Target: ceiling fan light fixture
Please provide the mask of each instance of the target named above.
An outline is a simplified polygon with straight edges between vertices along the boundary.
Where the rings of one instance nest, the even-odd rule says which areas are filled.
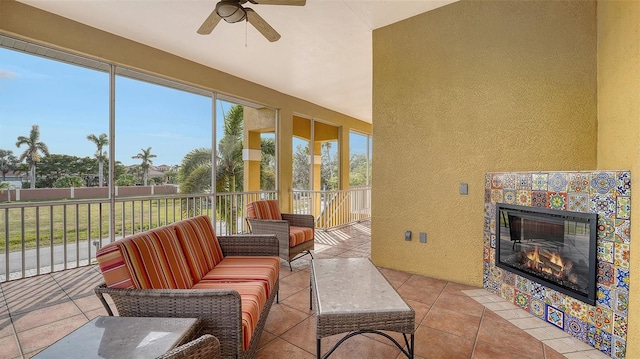
[[[228,23],[234,23],[242,21],[246,19],[246,13],[240,4],[236,1],[220,1],[216,6],[215,10],[218,15]]]

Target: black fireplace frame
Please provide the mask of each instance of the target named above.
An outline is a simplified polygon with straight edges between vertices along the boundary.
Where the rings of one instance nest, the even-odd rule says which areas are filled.
[[[495,217],[496,239],[494,264],[498,267],[534,281],[555,290],[573,297],[591,305],[596,305],[597,273],[598,260],[597,257],[597,214],[567,211],[543,208],[513,205],[498,203],[496,207]],[[541,215],[553,219],[552,221],[560,221],[578,219],[582,222],[587,222],[589,226],[589,282],[586,295],[571,288],[566,287],[548,280],[543,277],[528,273],[517,268],[506,264],[500,261],[500,215],[502,210],[527,216]]]

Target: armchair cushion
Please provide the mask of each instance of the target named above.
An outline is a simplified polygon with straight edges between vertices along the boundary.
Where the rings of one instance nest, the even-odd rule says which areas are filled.
[[[262,200],[256,201],[247,204],[247,217],[252,218],[264,219],[271,220],[282,220],[281,211],[280,213],[279,204],[277,200]]]
[[[289,230],[290,232],[289,238],[290,242],[290,247],[293,247],[297,245],[305,242],[314,239],[314,228],[302,227],[290,226]]]
[[[241,301],[243,342],[244,351],[248,348],[264,306],[267,301],[267,296],[263,284],[259,282],[206,282],[200,282],[194,285],[193,289],[232,289],[236,291],[240,294]]]
[[[214,268],[202,278],[202,282],[233,282],[256,281],[263,284],[268,298],[273,289],[279,276],[280,264],[278,257],[256,256],[227,256]]]
[[[209,219],[207,216],[198,216],[193,218],[188,219],[177,222],[172,225],[176,232],[178,238],[183,249],[195,282],[199,281],[202,277],[224,259],[223,254],[219,243]]]

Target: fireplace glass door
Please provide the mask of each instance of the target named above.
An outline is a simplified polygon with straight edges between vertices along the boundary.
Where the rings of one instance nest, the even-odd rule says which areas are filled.
[[[496,265],[592,304],[595,298],[596,242],[595,229],[595,214],[583,214],[526,207],[499,205],[496,220],[497,228]]]

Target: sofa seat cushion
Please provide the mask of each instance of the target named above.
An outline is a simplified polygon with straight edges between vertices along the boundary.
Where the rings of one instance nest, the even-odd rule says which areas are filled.
[[[277,200],[262,200],[256,201],[247,204],[247,218],[256,218],[266,220],[282,220],[281,211],[280,213],[279,204]]]
[[[290,226],[290,247],[293,247],[297,245],[314,239],[314,228],[304,227]]]
[[[98,250],[96,257],[107,286],[111,288],[161,289],[190,289],[195,283],[192,277],[184,254],[173,229],[166,227],[162,227],[149,231],[139,233],[112,243]]]
[[[201,282],[234,282],[257,281],[263,284],[266,291],[267,296],[270,296],[273,289],[279,276],[280,264],[279,257],[263,256],[227,256],[214,268],[201,279]]]
[[[242,321],[243,341],[243,347],[245,351],[248,348],[258,322],[261,313],[262,313],[268,297],[264,288],[264,285],[260,282],[201,282],[194,285],[193,289],[231,289],[235,290],[240,294],[241,300]]]
[[[209,217],[205,216],[198,216],[174,223],[171,227],[175,230],[186,257],[194,281],[198,282],[202,277],[223,260],[223,254],[211,223]]]

